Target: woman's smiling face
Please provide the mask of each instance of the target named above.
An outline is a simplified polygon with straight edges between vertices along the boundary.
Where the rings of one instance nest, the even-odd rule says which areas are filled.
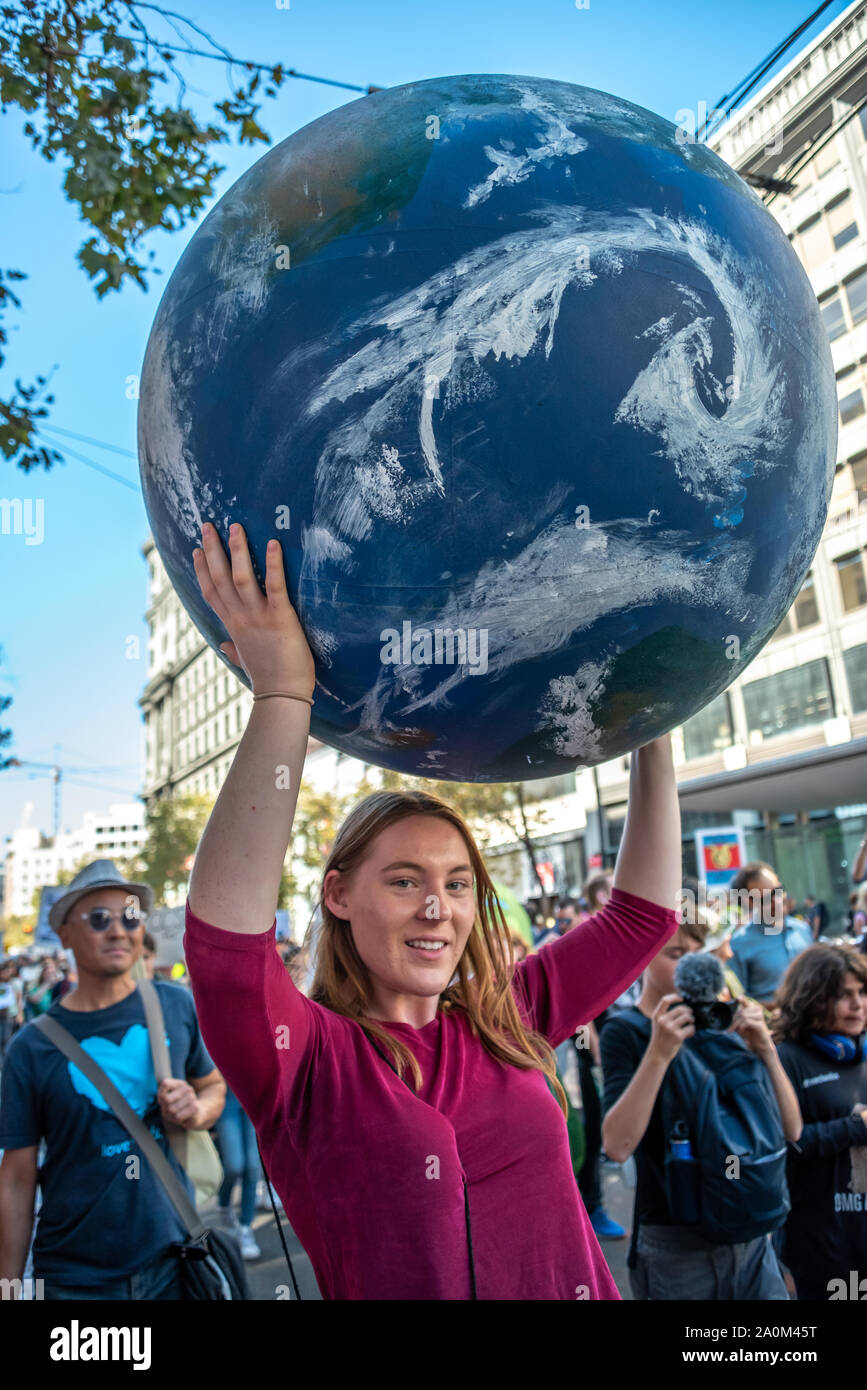
[[[438,998],[452,979],[476,918],[474,875],[468,847],[462,835],[449,821],[437,816],[414,814],[380,832],[363,863],[347,874],[333,869],[325,876],[324,901],[333,914],[350,924],[354,945],[371,976],[373,990],[368,1016],[421,1027],[435,1017]]]

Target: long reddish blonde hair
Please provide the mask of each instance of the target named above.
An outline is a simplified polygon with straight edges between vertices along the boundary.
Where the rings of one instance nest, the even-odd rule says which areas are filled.
[[[361,866],[379,833],[409,816],[422,814],[448,821],[464,837],[474,874],[476,905],[475,922],[451,983],[439,997],[443,1011],[461,1010],[488,1053],[504,1064],[541,1071],[552,1087],[565,1116],[569,1105],[557,1075],[554,1051],[543,1036],[523,1024],[510,984],[515,968],[511,938],[491,880],[471,831],[460,813],[437,796],[421,790],[373,792],[353,808],[340,827],[325,865],[319,899],[321,925],[316,938],[316,966],[309,997],[319,1004],[358,1023],[370,1037],[390,1053],[400,1076],[409,1070],[417,1091],[422,1085],[422,1073],[413,1051],[375,1020],[365,1016],[372,996],[372,980],[355,946],[350,924],[332,913],[323,899],[324,879],[332,868],[346,875]]]

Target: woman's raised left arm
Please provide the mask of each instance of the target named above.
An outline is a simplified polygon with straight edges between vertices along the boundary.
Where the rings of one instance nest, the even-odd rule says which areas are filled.
[[[629,795],[626,822],[614,872],[614,887],[671,910],[677,909],[682,880],[682,855],[680,814],[670,735],[665,735],[633,752],[631,760]]]
[[[677,929],[681,867],[680,818],[670,743],[667,735],[633,753],[627,819],[614,876],[612,900],[596,914],[519,963],[514,976],[532,1024],[555,1046],[586,1024],[630,986]]]

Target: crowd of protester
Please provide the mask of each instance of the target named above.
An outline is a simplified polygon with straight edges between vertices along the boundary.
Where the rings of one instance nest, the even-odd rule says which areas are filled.
[[[289,598],[278,539],[269,542],[263,593],[241,523],[229,523],[227,547],[211,521],[192,555],[200,592],[230,637],[220,648],[255,690],[245,733],[196,848],[185,904],[184,966],[165,981],[145,928],[155,895],[148,884],[127,882],[110,859],[85,865],[48,910],[67,960],[0,964],[0,1288],[18,1284],[30,1262],[46,1299],[178,1299],[211,1273],[210,1296],[245,1290],[240,1248],[214,1236],[209,1262],[190,1259],[190,1206],[207,1170],[224,1212],[241,1184],[240,1232],[252,1236],[253,1174],[251,1134],[326,1300],[616,1300],[620,1295],[599,1243],[627,1237],[606,1209],[602,1159],[635,1165],[635,1201],[627,1267],[635,1300],[823,1300],[860,1296],[867,1283],[867,1080],[866,837],[854,866],[849,939],[831,939],[827,907],[811,897],[799,913],[771,864],[747,863],[717,906],[682,881],[682,830],[671,736],[661,735],[630,756],[628,804],[613,874],[597,873],[515,950],[509,943],[500,899],[473,829],[456,807],[427,789],[376,789],[353,806],[324,851],[316,912],[301,950],[277,944],[274,914],[289,852],[317,688],[316,661]],[[223,1172],[215,1177],[210,1131],[222,1144]],[[181,1185],[189,1202],[168,1198]]]
[[[45,948],[36,951],[0,956],[0,1067],[12,1037],[25,1023],[45,1012],[74,988],[76,981],[75,961],[65,952]]]
[[[828,909],[809,896],[799,908],[786,893],[771,864],[748,863],[729,887],[733,896],[745,890],[756,910],[740,923],[703,901],[697,881],[685,880],[680,928],[634,982],[602,1012],[556,1049],[557,1073],[568,1098],[567,1126],[575,1177],[594,1232],[600,1241],[624,1240],[629,1233],[605,1208],[603,1180],[618,1164],[633,1163],[635,1193],[628,1266],[635,1299],[828,1299],[837,1287],[849,1287],[850,1272],[867,1270],[867,882],[854,888],[846,935],[828,938]],[[722,972],[717,998],[739,1009],[741,1049],[766,1078],[762,1101],[782,1134],[786,1153],[778,1168],[780,1209],[786,1218],[742,1242],[709,1239],[696,1224],[685,1221],[679,1184],[697,1179],[689,1135],[673,1136],[665,1081],[685,1043],[696,1034],[694,1013],[675,988],[675,970],[683,956],[714,956]],[[212,1126],[224,1170],[217,1201],[247,1261],[262,1256],[252,1228],[256,1207],[266,1206],[255,1129],[236,1096],[225,1087],[225,1100]],[[0,1068],[15,1035],[74,991],[79,980],[73,951],[41,949],[0,958]],[[533,945],[517,927],[510,928],[515,962],[536,954],[595,915],[611,898],[613,871],[599,870],[588,876],[579,897],[560,896],[547,915],[529,900]],[[189,1004],[186,1063],[195,1057],[198,1076],[217,1077],[198,1032],[184,967],[157,964],[156,941],[144,930],[140,949],[144,977],[184,988]],[[302,993],[309,982],[307,950],[290,940],[276,945],[283,965]],[[733,1203],[731,1221],[749,1231],[751,1192],[744,1187],[742,1211]],[[65,1182],[87,1202],[88,1181],[70,1169]],[[0,1077],[6,1144],[10,1150],[10,1104]]]
[[[628,1269],[635,1299],[823,1300],[850,1297],[867,1268],[867,884],[855,889],[845,935],[828,938],[828,909],[811,895],[797,908],[770,863],[748,863],[728,885],[728,901],[752,906],[746,920],[731,921],[723,899],[706,901],[695,878],[683,882],[681,927],[624,995],[570,1040],[580,1065],[584,1160],[578,1182],[599,1239],[623,1239],[628,1233],[605,1213],[599,1183],[599,1159],[636,1164],[635,1196]],[[694,1222],[685,1223],[678,1188],[697,1178],[678,1158],[679,1139],[670,1134],[672,1110],[663,1093],[666,1076],[684,1042],[696,1032],[693,1013],[675,989],[676,962],[693,952],[714,955],[723,969],[719,1001],[729,1001],[752,1026],[745,1040],[770,1077],[764,1103],[779,1112],[786,1144],[785,1161],[778,1164],[779,1207],[788,1213],[772,1230],[738,1243],[708,1239]],[[610,890],[612,875],[600,870],[589,877],[579,898],[561,897],[551,920],[528,900],[537,950],[591,916]],[[741,1212],[733,1217],[747,1232],[756,1194],[744,1187]]]

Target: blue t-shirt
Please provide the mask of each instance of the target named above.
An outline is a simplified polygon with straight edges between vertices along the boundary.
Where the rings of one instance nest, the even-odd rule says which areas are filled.
[[[34,1275],[73,1285],[97,1285],[109,1277],[127,1277],[158,1256],[170,1243],[185,1238],[184,1227],[145,1157],[91,1083],[33,1024],[27,1024],[11,1041],[0,1077],[0,1148],[27,1148],[45,1140],[47,1153],[38,1174],[42,1197],[33,1250]],[[193,1188],[172,1152],[163,1128],[144,1009],[138,988],[120,1003],[96,1011],[76,1012],[54,1003],[47,1016],[56,1018],[102,1068],[133,1109],[146,1122],[193,1199]],[[164,1018],[173,1077],[199,1079],[215,1069],[201,1038],[191,994],[180,986],[155,981]]]
[[[776,991],[792,960],[814,943],[811,930],[807,923],[799,919],[786,917],[782,929],[778,931],[759,922],[751,922],[735,931],[730,942],[733,958],[731,964],[747,995],[761,1003],[769,1003],[774,997]]]

